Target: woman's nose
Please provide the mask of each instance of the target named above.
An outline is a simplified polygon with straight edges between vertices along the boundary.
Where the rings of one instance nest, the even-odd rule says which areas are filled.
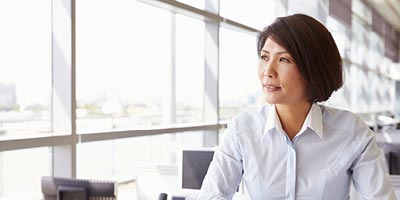
[[[264,69],[263,76],[266,77],[272,78],[276,76],[275,66],[276,65],[272,62],[265,64]]]

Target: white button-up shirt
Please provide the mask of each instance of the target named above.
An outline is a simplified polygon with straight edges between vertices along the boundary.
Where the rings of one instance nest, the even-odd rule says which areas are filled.
[[[374,132],[359,118],[350,112],[321,105],[313,104],[300,131],[291,141],[283,130],[274,106],[266,106],[256,113],[244,113],[231,120],[228,126],[225,138],[215,153],[204,181],[200,192],[199,199],[231,199],[236,191],[238,184],[242,179],[246,186],[248,193],[252,200],[294,199],[299,200],[340,200],[349,199],[350,185],[352,181],[355,188],[364,199],[394,200],[396,199],[381,152],[376,143]]]

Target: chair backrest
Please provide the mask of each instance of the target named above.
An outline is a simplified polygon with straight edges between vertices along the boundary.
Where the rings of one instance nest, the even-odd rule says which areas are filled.
[[[68,178],[50,177],[42,177],[41,184],[42,188],[42,192],[45,200],[117,200],[117,183],[112,181],[105,181],[89,180]]]
[[[387,142],[378,142],[379,147],[381,148],[386,158],[386,162],[388,166],[388,170],[389,174],[394,175],[400,175],[400,144],[396,141],[399,141],[399,136],[400,132],[397,132],[397,134],[388,132],[387,133],[383,133],[385,134],[393,140],[395,141],[391,143]]]

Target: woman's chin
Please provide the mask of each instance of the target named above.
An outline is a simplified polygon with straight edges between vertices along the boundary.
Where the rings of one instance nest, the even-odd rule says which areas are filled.
[[[264,97],[266,103],[271,104],[275,104],[279,103],[276,99],[266,96],[265,95],[265,99]]]

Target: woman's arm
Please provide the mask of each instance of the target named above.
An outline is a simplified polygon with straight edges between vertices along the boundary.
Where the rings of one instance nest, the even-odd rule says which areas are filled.
[[[210,165],[206,176],[203,182],[200,193],[198,199],[203,200],[209,200],[214,199],[218,200],[231,199],[236,191],[242,177],[242,172],[243,168],[242,163],[242,154],[240,150],[238,139],[238,134],[240,134],[233,119],[229,124],[226,131],[226,135],[222,143],[216,150],[214,154],[213,160]]]
[[[360,194],[363,199],[375,199],[396,200],[396,198],[393,187],[388,175],[382,153],[377,145],[374,133],[370,130],[367,130],[366,136],[361,143],[363,148],[360,154],[356,160],[353,165],[353,176],[352,176],[354,187]]]

